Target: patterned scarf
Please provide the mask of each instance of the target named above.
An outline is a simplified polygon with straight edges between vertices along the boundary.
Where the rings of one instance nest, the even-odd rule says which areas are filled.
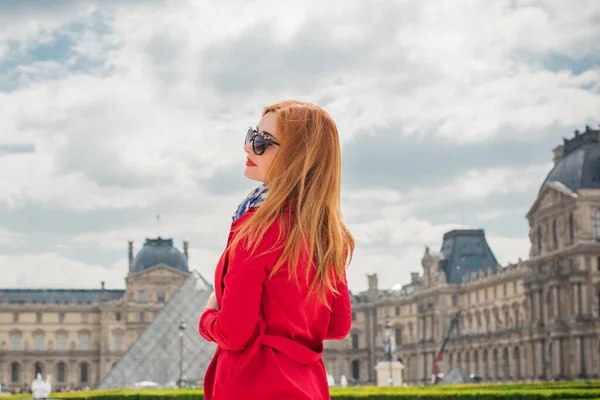
[[[249,193],[245,198],[239,205],[235,213],[232,218],[233,221],[235,221],[247,212],[251,208],[258,208],[264,201],[268,193],[268,187],[264,183]]]

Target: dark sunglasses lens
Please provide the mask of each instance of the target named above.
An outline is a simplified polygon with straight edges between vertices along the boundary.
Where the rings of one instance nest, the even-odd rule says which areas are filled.
[[[256,135],[253,142],[253,149],[256,154],[259,155],[263,154],[266,148],[267,144],[267,139],[263,138],[265,137],[261,135]]]
[[[246,145],[252,141],[252,137],[253,137],[255,131],[251,128],[249,128],[246,134],[245,141],[245,145]]]

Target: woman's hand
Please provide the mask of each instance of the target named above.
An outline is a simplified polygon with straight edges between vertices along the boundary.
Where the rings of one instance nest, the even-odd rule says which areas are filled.
[[[214,309],[219,310],[219,308],[216,297],[215,291],[213,290],[208,300],[205,308],[212,308]]]

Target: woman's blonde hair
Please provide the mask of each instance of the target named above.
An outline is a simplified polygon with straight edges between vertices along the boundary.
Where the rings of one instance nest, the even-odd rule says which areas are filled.
[[[354,250],[354,240],[343,220],[340,207],[341,197],[341,157],[338,131],[334,121],[324,109],[311,103],[291,100],[278,103],[265,108],[262,114],[275,113],[277,118],[280,147],[267,173],[266,180],[269,190],[266,200],[246,222],[241,225],[231,246],[243,240],[249,249],[252,242],[255,249],[267,230],[280,215],[284,233],[283,254],[272,270],[271,277],[287,262],[290,268],[290,275],[298,283],[298,261],[303,254],[308,254],[308,260],[313,260],[316,268],[314,277],[309,287],[309,293],[316,293],[325,304],[327,290],[337,294],[336,284],[344,278],[345,266],[351,261]],[[306,281],[311,271],[306,269]],[[288,207],[292,211],[283,215]]]

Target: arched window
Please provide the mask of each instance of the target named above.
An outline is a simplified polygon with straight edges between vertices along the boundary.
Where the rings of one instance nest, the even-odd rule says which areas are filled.
[[[569,219],[569,235],[570,243],[573,244],[575,240],[575,232],[574,219],[573,214],[570,214]]]
[[[509,359],[509,351],[507,347],[505,347],[503,351],[503,378],[506,379],[510,378]]]
[[[488,352],[486,348],[483,353],[483,364],[484,376],[487,378],[489,378],[489,367]]]
[[[596,209],[594,213],[593,220],[593,227],[594,235],[597,241],[600,241],[600,209]]]
[[[88,369],[88,365],[87,363],[84,363],[80,364],[80,383],[87,383],[88,381],[88,373],[89,373]]]
[[[537,246],[538,254],[541,254],[542,252],[542,230],[541,226],[538,226],[537,233]]]
[[[352,377],[355,381],[359,381],[360,379],[360,361],[358,360],[353,360],[352,363]]]
[[[44,373],[42,364],[40,362],[36,362],[34,365],[34,377],[37,377],[38,374],[43,375]]]
[[[557,226],[557,222],[555,219],[552,224],[553,245],[553,249],[556,250],[558,247],[558,241]]]
[[[14,384],[19,384],[20,382],[20,366],[17,362],[13,362],[11,365],[11,382]]]
[[[63,383],[65,382],[66,372],[66,364],[63,362],[59,362],[57,365],[57,381],[61,383]]]

